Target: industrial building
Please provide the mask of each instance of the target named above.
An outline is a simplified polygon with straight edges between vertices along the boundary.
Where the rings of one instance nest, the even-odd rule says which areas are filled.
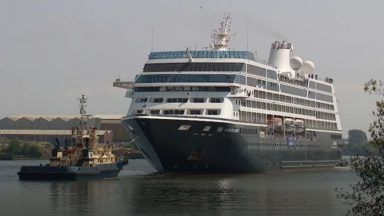
[[[0,120],[0,139],[15,139],[33,141],[42,141],[54,143],[56,138],[63,142],[68,142],[71,138],[71,128],[77,126],[80,120],[80,116],[70,116],[66,115],[56,116],[41,116],[21,115],[23,116],[7,117]],[[99,129],[99,143],[113,143],[128,142],[131,138],[121,124],[122,115],[93,115],[89,121],[89,124]]]

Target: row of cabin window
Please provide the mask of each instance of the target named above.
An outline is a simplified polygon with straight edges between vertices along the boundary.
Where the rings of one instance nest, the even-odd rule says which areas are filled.
[[[236,74],[188,74],[178,73],[176,74],[160,74],[140,75],[136,78],[135,83],[181,83],[179,82],[188,83],[200,82],[221,83],[234,83],[245,84],[245,76]]]
[[[316,83],[318,82],[311,81],[309,84],[309,88],[310,88],[323,91],[327,92],[332,93],[332,87],[330,85],[326,85],[321,83]]]
[[[165,110],[148,110],[149,114],[154,115],[158,115],[162,114],[165,115],[181,115],[185,114],[185,110],[181,109],[167,109]],[[187,110],[187,114],[190,115],[202,115],[204,111],[205,110],[195,109],[190,109],[192,110]],[[216,109],[207,109],[206,111],[206,115],[220,115],[221,111],[222,110]],[[144,114],[145,111],[140,109],[141,110],[136,110],[136,114]]]
[[[257,133],[257,129],[255,128],[240,128],[240,133],[245,134],[252,134],[256,135]]]
[[[203,72],[210,71],[246,71],[251,74],[257,75],[262,77],[266,77],[277,80],[277,71],[268,70],[265,68],[259,67],[252,65],[246,65],[243,63],[205,63],[197,62],[195,63],[159,63],[145,64],[144,69],[143,67],[143,72],[161,72],[184,71],[205,71]]]
[[[250,86],[254,87],[265,88],[269,90],[278,91],[279,91],[279,87],[278,83],[272,82],[267,81],[250,77],[247,77],[247,85]]]
[[[266,114],[263,114],[254,112],[250,112],[240,111],[240,121],[250,123],[265,123],[267,122],[267,118]],[[322,121],[312,120],[305,119],[304,122],[305,122],[305,126],[309,128],[319,129],[332,130],[337,130],[337,124],[334,122],[326,122]]]
[[[340,134],[331,134],[331,139],[341,140],[342,139],[342,135]]]
[[[258,131],[258,129],[254,128],[240,128],[240,133],[245,134],[250,134],[257,135]],[[317,136],[315,131],[306,131],[305,137],[311,139],[316,138],[316,136]],[[332,140],[333,139],[337,139],[337,138],[341,139],[341,135],[331,135]],[[266,128],[262,128],[264,129],[260,129],[261,132],[262,130],[264,134],[266,130]]]
[[[248,146],[253,147],[275,147],[292,148],[292,149],[299,148],[308,148],[306,149],[315,148],[320,148],[320,146],[319,145],[311,144],[297,144],[290,146],[286,145],[288,144],[278,143],[248,143]]]
[[[166,102],[169,103],[184,103],[188,102],[189,98],[166,98]],[[190,102],[193,103],[205,103],[207,100],[207,98],[190,98]],[[222,103],[224,100],[224,98],[209,98],[208,102],[209,101],[211,103]],[[164,98],[153,98],[149,100],[153,103],[162,103],[164,102]],[[148,98],[136,98],[135,101],[135,103],[146,103],[148,100]]]
[[[209,92],[228,92],[230,91],[230,87],[210,86],[162,86],[160,87],[135,87],[134,90],[136,92],[171,92],[175,91],[194,92],[202,91]]]
[[[244,63],[199,63],[201,62],[195,63],[191,63],[187,62],[189,63],[159,63],[145,64],[144,69],[143,67],[143,72],[162,72],[183,71],[205,71],[203,72],[210,71],[244,71],[245,65]]]
[[[201,50],[197,51],[169,51],[155,52],[151,52],[149,56],[149,59],[172,59],[185,58],[191,55],[192,58],[229,58],[244,59],[255,60],[255,57],[253,53],[248,51],[230,51],[204,50]]]
[[[316,118],[327,120],[337,120],[335,115],[336,114],[317,111],[306,109],[300,108],[281,105],[262,102],[256,101],[247,100],[243,100],[240,105],[246,107],[247,107],[270,110],[284,112],[289,113],[293,113],[303,115],[312,116],[316,116]]]
[[[254,97],[259,98],[277,101],[305,106],[312,107],[329,110],[334,110],[334,105],[318,102],[313,101],[305,99],[299,98],[283,95],[267,92],[256,90],[254,90]]]
[[[334,122],[325,122],[323,121],[311,120],[306,119],[304,120],[306,127],[310,128],[319,129],[333,130],[337,130],[337,124]]]

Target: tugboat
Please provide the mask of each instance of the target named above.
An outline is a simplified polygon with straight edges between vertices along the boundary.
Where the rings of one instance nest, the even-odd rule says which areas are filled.
[[[67,180],[92,179],[113,178],[117,176],[124,166],[128,164],[128,160],[118,160],[116,156],[112,153],[111,147],[100,145],[98,143],[97,129],[88,125],[89,117],[92,115],[87,115],[85,110],[86,104],[86,98],[84,94],[80,99],[80,124],[76,127],[72,128],[72,136],[76,144],[70,147],[61,148],[57,139],[57,145],[52,150],[51,156],[49,164],[37,166],[22,166],[20,171],[17,173],[19,176],[19,180]]]

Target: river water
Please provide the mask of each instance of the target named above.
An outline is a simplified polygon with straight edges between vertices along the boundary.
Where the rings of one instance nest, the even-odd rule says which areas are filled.
[[[0,215],[109,215],[205,215],[300,215],[343,215],[346,211],[346,207],[342,205],[342,201],[336,198],[335,187],[348,188],[349,184],[356,182],[357,178],[351,171],[343,169],[336,169],[312,171],[278,172],[258,174],[226,175],[158,175],[145,160],[130,160],[130,164],[120,173],[118,178],[101,180],[68,182],[64,181],[56,182],[37,182],[19,181],[16,173],[22,165],[39,164],[46,161],[0,161]]]

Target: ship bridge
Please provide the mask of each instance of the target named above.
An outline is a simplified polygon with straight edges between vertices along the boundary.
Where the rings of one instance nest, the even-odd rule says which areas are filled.
[[[184,51],[169,51],[155,52],[151,52],[149,55],[149,60],[170,59],[176,59],[191,58],[193,59],[198,58],[219,59],[246,59],[255,61],[255,58],[254,53],[247,51],[225,51],[213,50],[193,51],[186,50]]]

